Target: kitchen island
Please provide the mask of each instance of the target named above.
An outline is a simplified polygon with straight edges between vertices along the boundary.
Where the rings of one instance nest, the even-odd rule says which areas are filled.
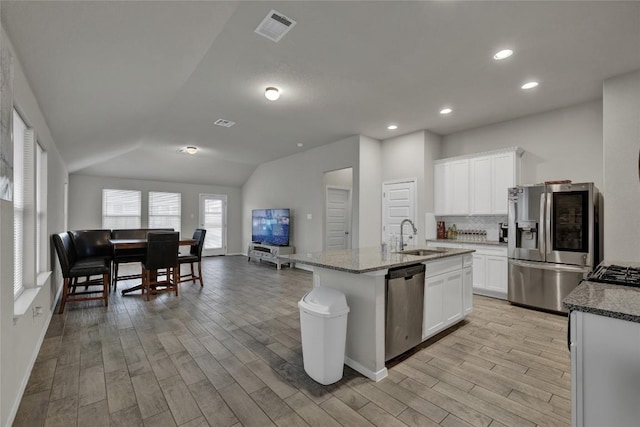
[[[425,264],[424,318],[422,328],[422,336],[424,340],[460,321],[471,312],[472,305],[471,301],[472,295],[471,250],[450,248],[424,248],[425,253],[414,255],[389,252],[382,252],[380,248],[363,248],[359,249],[330,251],[317,253],[299,253],[282,257],[288,262],[313,266],[313,285],[331,287],[344,293],[350,308],[347,324],[347,338],[344,363],[374,381],[378,381],[388,376],[385,364],[385,330],[386,276],[389,270],[398,267]]]
[[[564,307],[570,311],[569,316],[572,399],[572,425],[580,427],[599,426],[625,426],[638,425],[640,415],[640,287],[601,283],[585,280],[563,300]]]

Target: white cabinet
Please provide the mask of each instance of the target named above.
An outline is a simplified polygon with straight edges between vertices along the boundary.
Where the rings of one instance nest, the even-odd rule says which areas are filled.
[[[515,147],[509,149],[458,158],[441,159],[434,163],[434,192],[435,214],[439,216],[452,215],[506,215],[508,210],[507,189],[519,183],[520,157],[523,151]]]
[[[475,293],[502,299],[506,299],[508,290],[508,265],[507,248],[503,246],[481,244],[442,242],[431,241],[426,243],[428,247],[446,247],[472,249],[477,251],[471,254],[472,262],[468,267],[473,269],[471,275],[473,292]]]
[[[467,159],[462,160],[450,161],[434,164],[434,186],[435,190],[434,209],[436,215],[466,215],[469,211],[469,164]]]
[[[492,210],[492,158],[489,156],[474,158],[470,160],[470,176],[471,180],[470,195],[470,215],[491,214]]]
[[[492,158],[491,195],[491,214],[508,214],[508,189],[517,185],[517,177],[519,174],[519,162],[516,160],[520,158],[515,151],[506,153],[494,155]]]
[[[486,261],[485,265],[486,269],[486,276],[485,289],[506,295],[508,290],[508,260],[506,256],[486,255]]]
[[[579,427],[612,426],[637,426],[640,419],[640,383],[638,379],[640,355],[640,323],[633,322],[579,311],[572,311],[570,315],[572,414],[572,425]]]
[[[470,306],[465,313],[465,303],[472,304],[472,301],[464,301],[464,281],[463,256],[456,256],[426,263],[423,322],[422,335],[423,341],[463,319],[466,314],[472,310]]]

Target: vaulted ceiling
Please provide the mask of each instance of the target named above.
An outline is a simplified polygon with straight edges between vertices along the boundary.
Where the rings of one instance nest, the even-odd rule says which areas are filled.
[[[241,186],[258,164],[360,133],[380,140],[422,129],[445,134],[601,98],[602,80],[640,68],[640,2],[602,2],[364,1],[342,2],[316,1],[285,2],[213,1],[2,1],[2,21],[50,128],[58,148],[73,173],[181,182]],[[260,36],[253,31],[272,8],[298,22],[278,44]],[[282,96],[274,103],[262,96],[266,86],[279,86]],[[498,62],[491,57],[497,50],[507,47],[516,51],[511,58]],[[177,152],[186,145],[199,146],[200,152],[193,156]],[[237,123],[231,128],[216,127],[213,122],[220,117]],[[531,79],[541,82],[535,90],[523,91],[519,86]],[[451,105],[454,113],[443,117],[438,110]],[[392,121],[400,126],[395,132],[385,129]]]

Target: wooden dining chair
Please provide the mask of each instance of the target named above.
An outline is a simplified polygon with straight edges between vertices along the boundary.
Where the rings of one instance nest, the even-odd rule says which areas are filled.
[[[178,257],[179,237],[179,232],[166,232],[154,233],[150,232],[147,236],[147,248],[145,258],[142,264],[142,292],[147,294],[147,300],[150,300],[150,295],[151,291],[169,291],[174,290],[177,297],[178,293],[179,271]],[[165,270],[164,275],[166,280],[159,280],[159,270]]]
[[[181,274],[179,278],[179,283],[188,282],[195,282],[199,279],[201,287],[203,286],[202,270],[201,265],[202,252],[206,234],[206,229],[196,229],[193,234],[193,238],[197,242],[193,245],[191,245],[189,254],[179,256],[178,261],[180,265],[185,264],[190,264],[190,273]],[[196,262],[198,265],[198,273],[196,276],[194,265]]]

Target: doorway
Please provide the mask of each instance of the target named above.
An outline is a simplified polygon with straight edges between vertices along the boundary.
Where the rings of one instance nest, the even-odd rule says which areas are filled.
[[[205,240],[202,254],[203,256],[226,255],[226,246],[227,224],[226,218],[227,214],[227,195],[218,195],[200,194],[199,201],[199,221],[200,227],[206,230]]]
[[[325,172],[323,177],[324,193],[323,232],[324,250],[329,250],[350,249],[352,246],[351,224],[353,173],[352,167],[333,171]]]
[[[416,225],[416,179],[399,180],[384,182],[382,190],[383,194],[382,209],[383,207],[382,218],[383,222],[382,237],[382,242],[388,242],[390,237],[394,234],[399,240],[400,232],[400,224],[405,219],[409,219]],[[405,224],[402,235],[406,236],[405,242],[411,246],[415,246],[415,239],[413,235],[413,230],[409,224]]]

